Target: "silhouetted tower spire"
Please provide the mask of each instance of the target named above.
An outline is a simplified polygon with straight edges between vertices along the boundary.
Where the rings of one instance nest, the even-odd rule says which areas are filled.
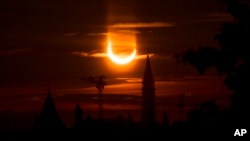
[[[52,98],[51,93],[49,88],[47,96],[45,100],[45,102],[43,106],[42,113],[41,111],[41,116],[47,116],[56,115],[56,110],[55,105]]]
[[[142,121],[143,123],[148,125],[156,123],[155,122],[155,90],[153,74],[151,69],[150,58],[149,60],[149,55],[147,55],[146,64],[145,70],[142,83],[143,87],[142,85]]]
[[[43,106],[42,112],[40,114],[39,120],[39,124],[37,128],[46,130],[46,131],[50,130],[52,131],[56,129],[64,129],[65,127],[65,126],[59,116],[56,110],[56,109],[55,105],[51,96],[50,89],[48,90],[48,94],[46,98],[45,102]]]

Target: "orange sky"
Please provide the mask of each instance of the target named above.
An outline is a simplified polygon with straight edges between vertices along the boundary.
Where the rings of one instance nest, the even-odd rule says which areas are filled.
[[[199,77],[197,70],[191,66],[176,63],[172,56],[176,53],[192,48],[197,48],[202,45],[211,46],[219,46],[213,39],[219,31],[224,22],[233,21],[232,16],[227,13],[225,2],[218,0],[194,0],[190,1],[182,0],[155,0],[151,1],[139,0],[128,0],[124,1],[116,0],[66,1],[58,1],[44,0],[40,2],[32,0],[17,1],[0,0],[0,7],[1,11],[0,18],[0,25],[1,29],[0,36],[0,110],[27,111],[40,110],[47,94],[49,84],[58,108],[72,111],[76,103],[80,103],[86,111],[94,110],[96,89],[90,84],[80,79],[89,75],[106,75],[109,83],[104,90],[108,100],[104,107],[112,109],[137,109],[141,92],[141,83],[134,83],[142,78],[145,66],[146,54],[151,54],[151,64],[156,83],[156,93],[161,111],[170,110],[178,101],[179,94],[185,93],[193,105],[205,100],[213,98],[221,100],[226,98],[221,93],[223,79],[218,77],[214,69],[209,70],[206,77]],[[137,59],[126,65],[117,65],[107,58],[107,40],[109,34],[114,44],[114,52],[120,53],[131,52],[136,45]],[[118,37],[118,33],[124,35]],[[131,43],[132,49],[128,47]]]

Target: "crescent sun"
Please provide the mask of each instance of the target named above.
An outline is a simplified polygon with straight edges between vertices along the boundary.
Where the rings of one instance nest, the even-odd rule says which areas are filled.
[[[136,54],[136,49],[133,50],[132,55],[131,53],[128,57],[124,58],[120,58],[115,55],[112,50],[112,46],[110,40],[108,43],[107,53],[110,59],[114,62],[118,64],[125,64],[130,62],[135,58]]]

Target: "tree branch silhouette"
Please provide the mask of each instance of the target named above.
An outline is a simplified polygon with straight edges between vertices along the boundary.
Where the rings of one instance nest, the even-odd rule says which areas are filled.
[[[250,79],[250,73],[249,65],[250,55],[248,49],[250,46],[250,10],[244,5],[240,3],[236,0],[224,0],[228,6],[227,12],[228,12],[235,18],[234,22],[226,23],[225,22],[218,34],[214,36],[214,40],[218,42],[220,46],[219,48],[213,47],[203,46],[196,49],[190,49],[180,53],[174,56],[177,61],[182,63],[191,65],[197,68],[198,71],[202,76],[208,68],[215,67],[219,75],[220,74],[226,74],[226,77],[224,81],[225,85],[230,89],[233,90],[233,94],[231,98],[231,109],[235,116],[246,118],[247,116],[245,114],[248,109],[250,101],[248,97],[249,89],[248,82]],[[244,119],[242,122],[245,123]]]

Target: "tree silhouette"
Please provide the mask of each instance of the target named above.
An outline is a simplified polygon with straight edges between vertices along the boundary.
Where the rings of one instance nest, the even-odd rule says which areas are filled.
[[[235,18],[234,22],[226,23],[221,27],[219,34],[215,35],[214,39],[220,44],[220,48],[204,46],[196,50],[190,49],[179,54],[175,56],[177,60],[185,64],[187,63],[196,67],[200,74],[204,74],[207,69],[212,67],[216,68],[219,74],[227,74],[224,82],[227,87],[233,91],[233,94],[231,98],[231,109],[234,121],[240,121],[236,124],[244,125],[249,118],[247,111],[249,111],[249,105],[250,101],[247,95],[249,94],[248,82],[250,79],[250,70],[249,63],[250,55],[248,49],[250,46],[250,9],[246,6],[240,3],[236,0],[224,0],[228,6],[227,12],[228,12]]]

